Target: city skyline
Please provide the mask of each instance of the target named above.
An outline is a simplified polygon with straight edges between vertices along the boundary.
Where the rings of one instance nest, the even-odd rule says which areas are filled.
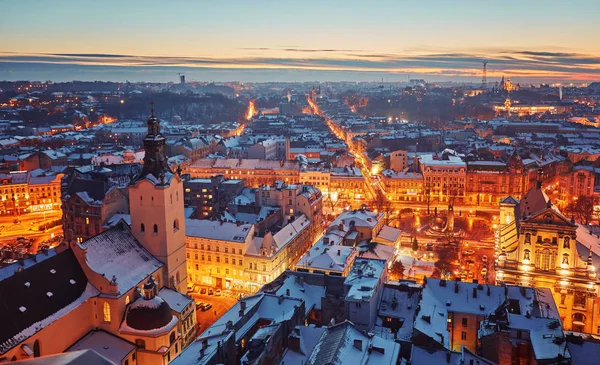
[[[231,2],[210,4],[184,1],[162,3],[133,1],[100,6],[90,2],[71,3],[59,1],[48,4],[23,1],[9,6],[0,23],[0,31],[13,35],[0,41],[0,79],[13,80],[27,78],[46,80],[172,81],[176,72],[185,72],[189,80],[216,81],[375,81],[406,81],[408,77],[439,81],[465,81],[478,82],[481,78],[481,61],[488,60],[488,79],[493,80],[505,75],[521,82],[583,82],[595,80],[600,73],[600,50],[593,38],[600,27],[593,23],[594,1],[580,1],[576,7],[556,1],[519,3],[513,1],[491,4],[468,1],[458,3],[442,2],[347,2],[342,6],[335,2],[321,4],[314,2]],[[54,32],[43,32],[51,27]]]

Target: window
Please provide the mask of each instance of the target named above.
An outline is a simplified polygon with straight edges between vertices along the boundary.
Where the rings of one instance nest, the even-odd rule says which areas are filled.
[[[573,299],[574,306],[583,307],[587,306],[586,305],[586,302],[587,296],[585,292],[575,291]]]
[[[462,327],[467,327],[468,325],[468,319],[466,318],[462,318]]]
[[[564,240],[563,248],[569,249],[570,247],[570,237],[565,235]]]
[[[361,307],[361,303],[357,302],[356,304],[355,302],[355,307],[360,309]]]
[[[132,361],[136,361],[136,354],[135,351],[132,355]]]
[[[243,262],[240,258],[239,263],[240,264],[238,265],[243,266]]]
[[[128,305],[130,302],[130,297],[127,295],[125,299],[125,305]]]
[[[229,262],[229,260],[226,256],[225,260],[225,264],[228,264]]]
[[[145,232],[145,225],[142,223],[140,227],[140,231],[143,232]]]
[[[158,228],[157,224],[154,224],[153,229],[153,233],[156,234],[158,233]]]
[[[218,256],[216,256],[216,262],[219,263],[220,261],[220,257]]]
[[[239,249],[238,251],[239,255],[242,255],[242,249]]]
[[[462,331],[461,334],[461,340],[466,340],[467,338],[467,333],[464,331]]]
[[[37,340],[34,342],[33,349],[34,357],[40,357],[41,354],[39,340]]]
[[[176,218],[173,222],[173,227],[174,231],[177,231],[179,228],[179,224],[177,219]]]
[[[199,269],[199,265],[197,264],[195,264],[195,270],[198,271]]]
[[[530,260],[530,250],[526,249],[524,251],[524,255],[523,259],[526,260]]]
[[[566,294],[561,294],[560,301],[560,305],[565,305],[566,298]]]
[[[141,349],[145,349],[145,340],[141,339],[136,339],[135,342],[136,346]]]
[[[224,251],[227,255],[228,251],[228,248],[226,247],[225,246]]]
[[[103,309],[103,321],[109,323],[111,322],[111,319],[110,306],[108,302],[104,302]]]
[[[170,337],[169,335],[170,344],[173,344],[175,341],[175,332],[173,332],[175,331],[171,332]]]

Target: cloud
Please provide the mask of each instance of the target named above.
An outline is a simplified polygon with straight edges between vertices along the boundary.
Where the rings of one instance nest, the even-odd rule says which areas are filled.
[[[566,52],[555,52],[501,49],[494,52],[441,52],[379,53],[356,50],[334,49],[309,49],[297,47],[278,48],[280,56],[289,53],[289,57],[250,56],[233,58],[198,57],[146,56],[111,54],[67,54],[63,53],[49,54],[20,54],[0,51],[0,62],[15,62],[19,63],[125,67],[178,67],[245,70],[296,70],[362,72],[404,73],[449,76],[470,76],[474,78],[481,78],[482,60],[488,61],[488,75],[493,77],[503,74],[509,76],[559,78],[578,80],[598,79],[600,75],[600,57],[592,55]],[[306,56],[296,57],[294,53],[307,52]],[[248,50],[272,50],[269,48],[248,48]]]

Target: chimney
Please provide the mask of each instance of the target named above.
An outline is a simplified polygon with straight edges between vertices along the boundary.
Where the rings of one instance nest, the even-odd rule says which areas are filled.
[[[458,281],[455,282],[454,292],[457,293],[459,292],[459,288]]]
[[[284,296],[282,295],[281,294],[278,298],[278,304],[281,304],[283,301],[284,300]]]
[[[288,289],[290,288],[286,289],[286,296],[290,296],[290,289]]]
[[[338,249],[337,251],[337,255],[340,256],[341,256],[341,249]]]
[[[289,348],[295,352],[301,352],[300,343],[300,338],[298,335],[294,334],[293,334],[289,336]]]
[[[473,298],[477,298],[477,288],[473,288],[472,292]]]
[[[362,340],[358,339],[355,339],[353,345],[354,347],[360,351],[362,351]]]

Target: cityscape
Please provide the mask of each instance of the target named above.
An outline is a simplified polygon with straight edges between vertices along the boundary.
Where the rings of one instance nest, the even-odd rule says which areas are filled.
[[[0,176],[0,363],[155,365],[409,365],[432,364],[473,365],[600,364],[600,187],[600,54],[596,16],[600,5],[582,0],[578,6],[549,0],[543,15],[530,4],[463,2],[297,2],[123,2],[36,2],[8,3],[0,28]],[[538,12],[536,20],[516,16],[522,10]]]

